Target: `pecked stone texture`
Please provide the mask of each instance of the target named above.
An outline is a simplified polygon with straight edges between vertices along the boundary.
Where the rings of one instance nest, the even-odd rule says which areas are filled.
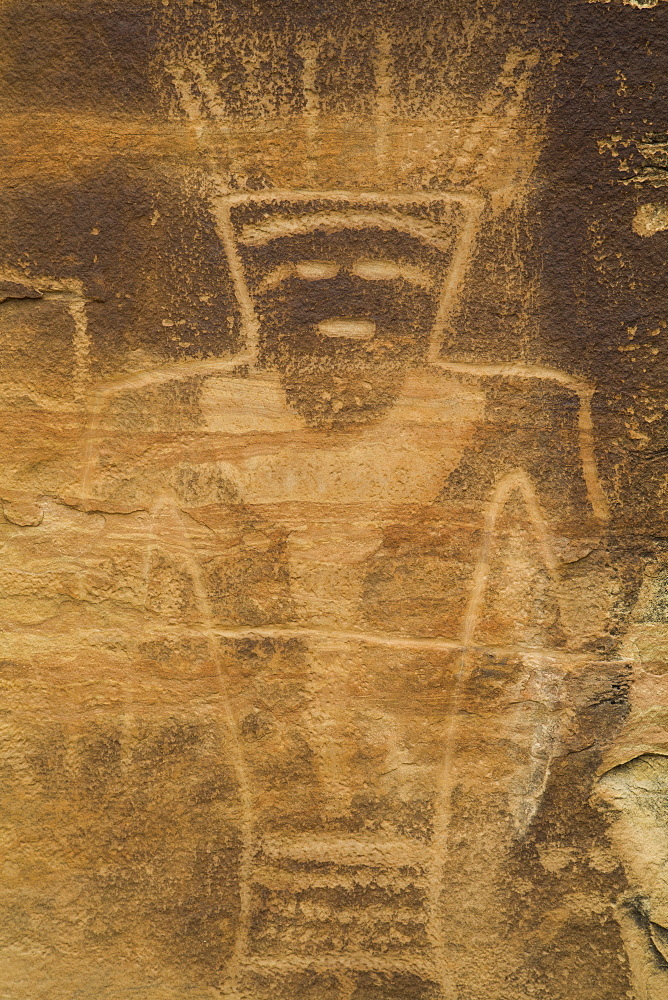
[[[668,663],[666,177],[668,4],[636,0],[308,3],[267,0],[7,0],[0,13],[0,363],[0,803],[0,1000],[528,1000],[664,1000],[668,995]]]

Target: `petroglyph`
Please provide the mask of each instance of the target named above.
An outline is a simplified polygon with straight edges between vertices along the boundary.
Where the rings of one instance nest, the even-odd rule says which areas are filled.
[[[135,5],[119,0],[94,15],[88,4],[10,6],[2,59],[5,184],[0,310],[3,467],[0,477],[0,789],[8,854],[0,875],[0,995],[20,999],[134,995],[145,1000],[524,1000],[658,999],[668,991],[668,904],[665,891],[665,581],[663,412],[650,387],[664,356],[658,305],[659,287],[646,279],[666,237],[660,197],[664,125],[629,107],[631,68],[618,66],[611,24],[660,16],[587,1],[558,12],[540,4],[331,5],[325,10],[215,1]]]

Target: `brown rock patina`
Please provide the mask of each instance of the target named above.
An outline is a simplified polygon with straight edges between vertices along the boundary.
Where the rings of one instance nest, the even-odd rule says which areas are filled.
[[[666,520],[666,65],[668,5],[617,2],[331,3],[156,0],[23,0],[0,11],[0,134],[3,171],[0,345],[2,364],[0,763],[4,855],[0,877],[0,997],[5,999],[271,1000],[663,1000],[668,994],[668,624]]]

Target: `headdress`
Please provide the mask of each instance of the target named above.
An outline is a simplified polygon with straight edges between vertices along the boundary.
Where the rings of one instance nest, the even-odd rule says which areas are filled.
[[[174,112],[188,118],[196,132],[214,193],[211,201],[234,280],[250,355],[257,345],[257,319],[240,257],[244,245],[314,228],[330,230],[368,227],[408,232],[427,245],[447,247],[450,258],[431,339],[430,359],[438,358],[485,211],[496,212],[511,203],[528,180],[536,154],[536,129],[527,113],[527,94],[538,54],[514,49],[507,53],[497,77],[475,105],[469,98],[458,103],[434,91],[431,102],[420,101],[419,112],[411,114],[399,99],[392,41],[386,32],[379,31],[371,47],[372,83],[362,110],[333,109],[327,98],[322,69],[328,53],[308,38],[295,47],[301,71],[301,92],[287,105],[269,108],[256,88],[222,74],[209,50],[204,56],[190,49],[166,61],[175,99]],[[246,75],[252,76],[252,60],[247,60]]]

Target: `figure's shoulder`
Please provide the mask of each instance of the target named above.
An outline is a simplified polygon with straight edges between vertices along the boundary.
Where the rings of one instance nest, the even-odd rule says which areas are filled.
[[[475,376],[452,371],[447,367],[439,363],[417,367],[410,369],[405,379],[400,395],[400,399],[409,399],[415,402],[421,401],[428,407],[441,401],[461,400],[482,401],[485,396],[484,382]]]
[[[558,427],[560,432],[571,434],[590,425],[593,388],[587,382],[556,368],[520,362],[497,363],[467,363],[441,359],[412,369],[408,373],[389,419],[443,423],[453,419],[472,420],[478,425],[494,425],[512,435],[518,432],[534,434]]]
[[[518,361],[491,363],[478,363],[439,359],[431,363],[415,382],[414,393],[437,396],[444,391],[442,387],[447,386],[449,392],[472,393],[485,400],[487,414],[490,419],[505,422],[510,426],[526,425],[536,428],[545,425],[565,424],[583,427],[590,427],[592,402],[596,387],[576,374],[547,365]]]
[[[518,360],[510,360],[495,363],[453,360],[445,358],[440,358],[431,362],[429,366],[430,371],[440,371],[443,376],[464,378],[485,384],[493,383],[518,384],[528,386],[552,386],[567,393],[591,397],[594,388],[587,380],[573,373],[549,365]]]
[[[103,423],[112,430],[118,422],[120,430],[132,431],[134,425],[139,434],[154,431],[222,430],[228,433],[244,433],[255,430],[297,430],[302,424],[287,404],[284,391],[277,376],[273,373],[249,369],[242,359],[232,358],[190,362],[145,370],[99,385],[91,395],[92,422]]]
[[[289,405],[283,388],[275,375],[262,372],[241,375],[229,373],[210,374],[201,384],[200,407],[207,429],[223,431],[228,434],[297,431],[302,429],[303,422]]]

